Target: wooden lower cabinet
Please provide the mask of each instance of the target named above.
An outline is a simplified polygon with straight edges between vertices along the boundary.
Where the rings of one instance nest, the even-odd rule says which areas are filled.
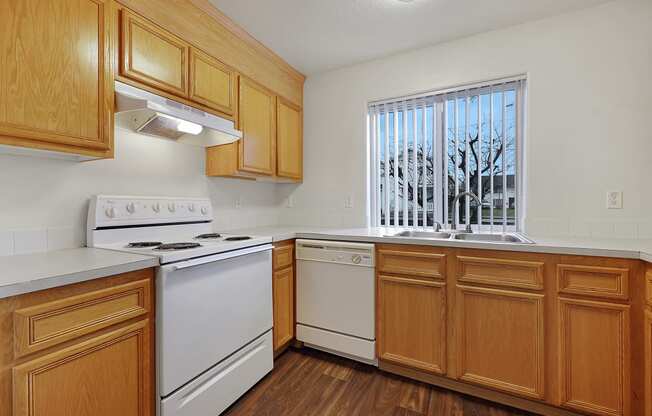
[[[13,370],[14,416],[48,415],[139,416],[150,415],[151,407],[149,383],[150,377],[150,342],[149,323],[147,319],[136,323],[16,366]]]
[[[377,350],[381,369],[544,415],[652,416],[652,267],[638,260],[470,249],[387,244],[376,246],[377,263]]]
[[[153,268],[7,298],[0,300],[0,414],[18,416],[50,415],[55,416],[73,415],[114,416],[153,416],[154,393]]]
[[[386,275],[381,273],[378,277],[378,306],[377,310],[378,330],[378,354],[380,359],[397,364],[404,365],[436,374],[446,374],[446,291],[444,282],[415,278]]]
[[[457,351],[459,379],[503,391],[530,398],[544,399],[544,295],[524,292],[457,285],[456,294],[457,313],[455,317],[455,326],[458,335]]]
[[[628,415],[630,406],[630,378],[629,365],[630,355],[629,306],[625,305],[595,301],[560,298],[559,303],[560,325],[560,377],[561,405],[576,410],[598,415]]]
[[[275,353],[279,353],[283,351],[295,337],[295,291],[294,258],[294,240],[284,241],[286,242],[275,243],[273,251],[273,274],[272,278],[273,296],[273,346]]]
[[[274,323],[273,338],[274,350],[277,351],[282,348],[294,338],[294,278],[293,267],[274,272],[273,280],[273,298],[274,310],[273,317]]]

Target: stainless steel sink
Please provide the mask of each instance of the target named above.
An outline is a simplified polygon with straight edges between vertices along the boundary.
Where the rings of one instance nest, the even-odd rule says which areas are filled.
[[[391,237],[399,237],[435,239],[449,239],[451,236],[451,234],[446,232],[422,231],[403,231],[398,233],[386,236]]]
[[[454,239],[459,240],[484,242],[507,243],[534,244],[534,242],[523,236],[518,234],[484,234],[462,233],[458,233],[454,235]]]

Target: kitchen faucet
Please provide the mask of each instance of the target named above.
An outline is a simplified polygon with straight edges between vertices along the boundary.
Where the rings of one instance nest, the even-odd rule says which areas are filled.
[[[478,196],[471,192],[459,192],[454,198],[452,203],[453,211],[453,222],[450,228],[454,231],[457,231],[458,213],[457,204],[460,198],[464,196],[468,196],[472,199],[476,201],[481,208],[483,204]],[[469,233],[473,233],[470,223],[466,224],[465,232]],[[466,221],[468,222],[468,217]]]

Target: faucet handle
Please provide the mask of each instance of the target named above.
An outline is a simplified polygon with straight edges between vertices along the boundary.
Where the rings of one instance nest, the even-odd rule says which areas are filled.
[[[436,221],[434,223],[434,228],[436,232],[439,232],[442,228],[442,226],[440,222]]]
[[[473,231],[471,225],[472,224],[467,224],[465,228],[465,232],[470,233],[474,232]]]

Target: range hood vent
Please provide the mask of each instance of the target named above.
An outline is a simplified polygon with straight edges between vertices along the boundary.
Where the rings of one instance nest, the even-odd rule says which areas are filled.
[[[229,120],[154,94],[144,90],[116,81],[115,85],[116,101],[116,120],[117,124],[126,128],[143,134],[170,139],[182,143],[203,147],[208,147],[225,144],[232,143],[242,138],[242,132],[235,129],[234,121]]]

